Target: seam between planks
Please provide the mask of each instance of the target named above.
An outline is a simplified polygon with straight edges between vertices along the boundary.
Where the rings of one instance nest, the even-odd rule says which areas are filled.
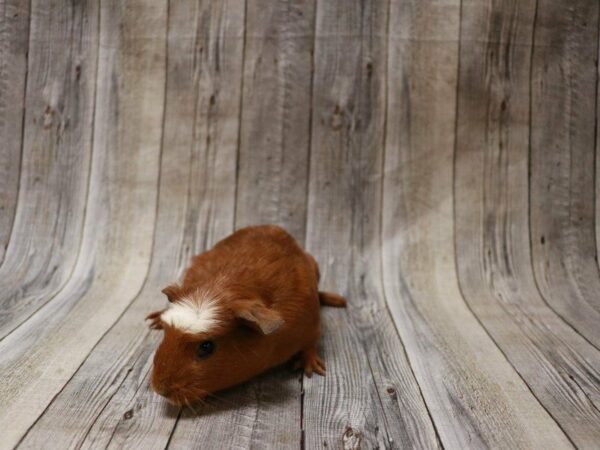
[[[148,268],[145,279],[141,286],[139,291],[111,328],[115,325],[131,306],[143,290],[147,282],[154,260],[155,246],[160,204],[160,196],[163,161],[166,115],[167,94],[169,66],[169,36],[170,12],[171,0],[166,0],[165,35],[165,72],[163,88],[163,107],[161,123],[161,133],[159,153],[158,170],[156,197],[156,205],[153,236],[152,243],[152,249]],[[167,449],[173,437],[183,410],[184,409],[180,407],[164,449]],[[106,447],[107,449],[116,432],[118,424],[114,428]],[[185,203],[188,207],[190,197],[189,192]],[[197,105],[193,113],[196,114]],[[146,337],[150,333],[146,333]]]
[[[386,6],[385,52],[384,81],[383,85],[385,104],[383,115],[382,134],[383,132],[380,169],[379,225],[378,230],[379,246],[378,246],[381,269],[379,272],[379,278],[382,298],[385,310],[390,320],[393,324],[398,343],[402,348],[409,368],[419,392],[422,401],[433,427],[438,442],[441,442],[439,438],[438,432],[422,394],[420,386],[415,375],[411,364],[407,356],[405,347],[399,333],[395,322],[389,309],[387,297],[385,291],[383,272],[384,263],[383,258],[383,219],[385,168],[387,137],[388,111],[388,96],[389,78],[388,74],[389,58],[389,45],[390,13],[392,0],[388,0]],[[369,369],[383,418],[385,426],[384,431],[387,444],[393,446],[394,443],[389,431],[391,427],[386,412],[378,387],[378,383],[373,370],[370,358],[367,356],[366,358]],[[366,355],[368,355],[367,349],[362,339],[360,340]],[[362,60],[362,39],[361,42],[361,55],[360,59]],[[347,314],[348,318],[351,319],[351,315]]]
[[[63,292],[73,278],[73,275],[80,262],[83,240],[88,209],[92,170],[92,164],[94,152],[95,119],[96,112],[98,68],[100,48],[100,30],[101,8],[101,0],[98,5],[97,30],[96,68],[95,70],[93,96],[93,106],[91,120],[90,149],[89,160],[87,170],[87,175],[85,199],[82,215],[82,220],[79,234],[78,249],[72,265],[71,269],[61,285],[57,287],[57,289],[46,301],[40,302],[39,306],[31,311],[31,313],[7,332],[4,336],[0,336],[0,343],[2,341],[25,324],[41,309],[48,304],[61,293]],[[20,172],[17,187],[17,194],[15,211],[11,228],[10,236],[7,242],[7,249],[12,237],[15,218],[17,217],[18,209],[20,203],[19,196],[21,186],[23,157],[25,125],[26,109],[26,102],[27,85],[29,66],[27,65],[25,85],[24,91],[25,93],[24,99],[22,133],[20,159]],[[31,27],[32,13],[31,8],[32,0],[29,0],[29,32],[27,56],[29,65],[29,58],[31,38]],[[5,258],[0,264],[0,269],[3,268],[6,257],[6,253]]]
[[[17,448],[50,407],[56,398],[60,395],[75,376],[107,334],[112,330],[140,295],[148,280],[154,256],[154,245],[157,230],[156,221],[158,216],[160,183],[162,171],[164,124],[165,124],[166,84],[166,73],[165,75],[163,102],[162,131],[158,159],[158,167],[157,186],[155,198],[155,216],[152,236],[151,251],[146,273],[140,287],[129,303],[119,315],[115,319],[111,326],[106,329],[91,348],[87,355],[81,362],[68,379],[52,398],[19,440],[15,447]],[[89,173],[91,175],[91,167],[93,159],[93,136],[95,128],[95,117],[97,94],[98,67],[100,42],[101,18],[101,5],[102,1],[100,0],[98,8],[98,50],[96,56],[96,81],[94,84],[94,108],[92,116],[92,142],[90,154]],[[64,284],[51,299],[46,302],[43,306],[61,292],[71,279],[76,267],[79,265],[81,249],[81,244],[71,273]],[[82,440],[82,442],[86,439],[89,432],[103,411],[110,402],[119,389],[117,389],[109,399],[94,420]],[[85,219],[89,202],[89,189],[91,176],[88,177],[86,199],[84,210],[83,219],[85,225]],[[28,319],[23,322],[17,327],[11,331],[11,333],[29,320],[32,315]],[[122,380],[121,385],[127,380],[128,373]],[[168,14],[167,17],[167,31],[166,35],[168,38]],[[82,226],[81,235],[86,227]],[[164,56],[168,59],[167,51]],[[167,0],[167,11],[169,2]]]
[[[431,422],[435,432],[436,437],[441,448],[444,449],[445,447],[442,441],[433,417],[422,392],[422,390],[412,364],[408,353],[401,339],[398,327],[389,308],[389,304],[387,302],[387,296],[384,289],[384,298],[386,301],[386,308],[392,319],[393,324],[402,346],[403,353],[405,356],[409,368],[417,385],[419,393]],[[418,308],[417,304],[416,304],[412,295],[410,295],[410,291],[407,286],[403,277],[399,275],[399,280],[402,290],[407,297],[412,307],[423,320],[424,322],[425,320]],[[383,277],[383,271],[382,269],[382,279]],[[382,261],[383,263],[383,256]]]
[[[238,133],[237,140],[236,159],[235,180],[234,199],[233,222],[233,229],[235,230],[236,226],[237,216],[238,196],[240,164],[242,125],[242,116],[243,108],[245,68],[247,37],[247,25],[248,7],[247,0],[244,0],[244,27],[242,49],[242,59],[240,71],[241,71],[240,80],[240,96],[238,110]]]
[[[40,414],[19,440],[14,449],[18,448],[27,437],[30,431],[36,426],[39,421],[46,413],[52,405],[55,399],[61,395],[64,390],[69,384],[73,378],[74,378],[104,337],[116,324],[121,317],[120,315],[117,320],[102,336],[98,342],[93,347],[88,355],[84,358],[82,362],[69,378],[69,379],[46,406]],[[130,370],[123,378],[115,391],[108,399],[88,428],[78,444],[79,448],[86,439],[89,433],[102,413],[118,392],[120,388],[128,378]],[[141,354],[133,363],[134,366],[142,356]],[[135,300],[139,294],[134,297]]]
[[[600,53],[600,8],[598,8],[597,27],[596,43],[597,45],[595,66],[596,68],[596,74],[594,111],[594,147],[593,180],[593,184],[594,226],[593,230],[594,250],[595,259],[599,273],[600,275],[600,266],[598,263],[598,238],[597,234],[598,214],[598,209],[597,204],[598,198],[597,193],[598,157],[598,130],[598,118],[599,97],[600,67],[599,63]]]
[[[304,244],[305,249],[308,241],[309,208],[310,198],[310,188],[312,152],[312,140],[314,104],[314,84],[315,62],[315,53],[317,36],[316,31],[319,0],[314,0],[313,3],[312,40],[310,78],[309,89],[309,110],[307,164],[305,196]],[[304,422],[305,396],[305,382],[303,373],[301,370],[300,379],[300,437],[301,435],[300,449],[305,450],[306,441],[305,440],[305,426]]]
[[[535,34],[538,12],[539,0],[535,0],[535,6],[534,17],[532,27],[531,52],[530,56],[529,91],[529,115],[528,119],[529,123],[528,138],[528,177],[527,181],[528,199],[528,226],[529,244],[530,264],[532,268],[533,282],[538,293],[544,304],[569,328],[594,348],[600,352],[600,346],[591,341],[587,336],[582,333],[568,320],[548,302],[540,287],[534,266],[533,257],[533,240],[531,224],[531,207],[532,203],[531,188],[532,162],[532,138],[531,140],[533,102],[532,98],[533,86],[533,61],[535,50]],[[595,193],[596,179],[596,172],[594,167],[593,184],[594,208],[595,209],[596,191]],[[597,143],[597,102],[596,100],[595,112],[595,134]],[[598,70],[596,70],[596,76],[595,97],[597,100],[598,87]],[[597,218],[594,212],[594,243],[596,244],[596,236],[595,225]],[[599,28],[598,37],[600,40],[600,12],[599,12],[597,28]],[[597,246],[594,244],[594,253],[598,262],[597,253]],[[596,146],[595,146],[594,166],[596,166]],[[596,60],[596,67],[598,67],[598,60]],[[572,157],[569,162],[572,164]],[[600,266],[598,266],[599,272],[600,275]]]
[[[233,218],[233,228],[235,229],[236,225],[237,215],[240,158],[242,117],[245,64],[247,25],[247,0],[244,3],[244,24],[242,60],[240,78],[240,93],[238,117],[238,132],[236,150],[236,160],[235,183],[234,195]],[[166,51],[166,61],[165,90],[164,101],[166,104],[166,91],[168,76],[168,57],[169,49],[168,45],[170,14],[170,0],[167,0],[167,25],[166,40],[167,44]],[[165,450],[169,448],[171,442],[176,430],[182,415],[183,408],[180,407],[172,429],[164,448]],[[162,160],[164,132],[164,128],[166,113],[166,108],[163,111],[163,123],[161,141],[161,147],[160,151]],[[186,201],[186,206],[189,202],[189,189],[192,187],[188,187],[188,195]],[[197,103],[194,108],[194,116],[197,111]]]
[[[497,342],[479,318],[466,300],[466,297],[463,291],[460,280],[459,279],[458,287],[464,302],[467,308],[471,313],[487,335],[491,340],[517,375],[522,381],[535,400],[541,407],[557,425],[558,427],[563,433],[574,448],[578,448],[559,422],[538,398],[525,379],[510,360],[502,348],[498,344]],[[502,310],[510,317],[510,315],[501,302],[498,302]],[[537,349],[537,347],[527,336],[527,340]],[[455,263],[457,263],[456,256],[456,251],[455,254]],[[456,243],[456,235],[454,241]],[[591,405],[595,408],[595,405]]]
[[[390,427],[388,418],[387,418],[385,410],[378,387],[378,384],[374,373],[372,368],[371,359],[367,356],[366,359],[368,366],[373,382],[375,388],[375,392],[377,396],[377,401],[381,409],[382,414],[385,427],[384,428],[385,437],[388,445],[389,444],[393,445],[393,440],[390,435],[389,431]],[[364,353],[368,356],[368,350],[363,338],[358,341],[362,344]]]
[[[187,184],[186,195],[183,206],[183,210],[186,218],[191,207],[193,183],[194,165],[195,156],[194,145],[197,141],[197,118],[199,106],[199,92],[198,81],[196,78],[196,73],[201,71],[201,61],[196,62],[196,50],[199,32],[197,24],[199,23],[200,7],[197,7],[195,11],[194,22],[196,26],[194,27],[192,65],[192,78],[193,84],[191,94],[194,100],[191,135],[191,139],[188,147],[189,157],[189,161],[187,173]],[[178,260],[179,268],[177,276],[178,279],[183,279],[185,272],[186,266],[191,257],[190,253],[194,253],[193,247],[197,244],[195,238],[192,238],[192,243],[189,247],[186,245],[185,220],[184,221],[183,230],[180,235],[179,244]],[[165,92],[165,104],[168,87],[168,79],[169,75],[168,58],[169,47],[168,42],[169,37],[170,9],[171,1],[168,0],[167,9],[167,46],[166,51],[167,57],[166,76],[165,81],[167,88]],[[165,132],[163,123],[161,142],[161,149],[164,144],[162,141]],[[206,237],[202,236],[203,241],[206,241]]]
[[[112,400],[119,391],[121,387],[127,380],[132,370],[133,369],[128,369],[127,373],[117,388],[113,393],[107,400],[103,407],[100,410],[93,421],[92,420],[90,424],[84,435],[82,437],[79,444],[81,446],[87,439],[92,429],[97,422],[97,421],[105,410],[108,405],[112,402]],[[134,366],[142,358],[143,354],[141,354],[133,361],[132,366]],[[116,431],[116,425],[109,441],[110,442]],[[84,363],[86,362],[89,356],[85,359]],[[149,334],[147,333],[143,339]],[[96,344],[98,345],[100,341]],[[90,356],[92,353],[90,351]]]
[[[458,282],[458,289],[463,299],[463,302],[484,331],[522,382],[535,400],[554,422],[563,433],[573,447],[578,448],[561,425],[538,398],[526,381],[510,360],[506,354],[476,314],[469,303],[466,299],[458,272],[458,261],[456,240],[458,235],[453,231],[454,238],[453,240],[456,277]],[[452,186],[453,208],[453,223],[456,227],[456,182],[457,152],[458,141],[457,137],[458,127],[459,100],[460,86],[460,78],[457,76],[456,99],[455,128],[455,138],[453,160],[453,181]],[[533,54],[538,5],[538,0],[536,0],[535,5],[534,17],[532,27],[532,35],[530,60],[533,60]],[[459,39],[458,70],[458,75],[460,75],[461,47],[461,39]],[[460,23],[462,25],[463,9],[463,2],[461,0]],[[531,123],[531,105],[532,101],[530,94],[529,105],[530,125]],[[529,79],[531,92],[532,67],[530,63],[530,73]],[[506,312],[503,304],[499,302],[500,307]],[[529,138],[531,137],[530,128],[529,130]],[[532,145],[529,145],[530,150]]]
[[[182,408],[180,408],[172,430],[166,443],[164,449],[168,449],[169,446],[177,428],[177,426],[181,417],[182,413]],[[111,435],[111,439],[112,441],[112,437]]]
[[[315,62],[315,53],[317,36],[316,35],[316,26],[318,10],[318,0],[313,0],[313,7],[314,12],[313,17],[313,22],[312,26],[313,30],[313,35],[311,53],[311,61],[310,84],[309,88],[310,94],[308,134],[307,170],[305,191],[306,193],[305,209],[306,211],[304,225],[305,234],[304,239],[304,245],[306,246],[307,241],[308,219],[308,213],[310,194],[311,161],[312,159],[312,142],[313,116],[314,110],[313,106],[314,102],[314,84]]]
[[[111,326],[106,329],[92,347],[87,355],[73,372],[69,378],[48,403],[36,419],[19,440],[15,448],[17,448],[36,424],[79,371],[103,339],[116,325],[130,308],[142,292],[148,280],[154,256],[154,244],[156,237],[156,219],[158,216],[160,183],[162,171],[163,147],[164,126],[165,120],[166,86],[166,75],[165,80],[163,100],[163,110],[161,143],[158,158],[159,162],[158,166],[157,187],[156,192],[154,230],[153,229],[151,252],[148,265],[144,279],[140,287],[124,310],[120,313]],[[103,411],[110,402],[119,389],[116,390],[106,403],[90,426],[88,431],[83,438],[82,442],[86,439],[89,432]],[[101,0],[98,9],[98,42],[100,45],[101,13]],[[95,113],[96,109],[94,104],[94,109],[92,125],[92,133],[94,132],[95,126]],[[92,145],[90,159],[90,171],[93,158],[93,153],[94,145]],[[97,82],[94,85],[94,103],[96,103],[96,90]],[[89,201],[89,191],[90,177],[88,177],[88,189],[86,197]],[[78,266],[80,250],[76,261],[74,267]],[[84,209],[84,221],[87,208],[88,200]],[[124,383],[128,375],[122,379],[121,385]],[[96,67],[96,81],[98,73],[98,64]],[[70,275],[65,285],[70,281],[71,277]],[[98,61],[99,50],[96,55]],[[167,52],[165,52],[166,58],[168,58]],[[167,32],[168,30],[168,21],[167,23]],[[57,293],[61,292],[63,287]]]
[[[91,122],[92,129],[90,138],[91,142],[88,169],[88,174],[86,186],[86,199],[83,214],[79,245],[79,247],[72,270],[64,283],[51,298],[29,315],[27,319],[22,322],[3,337],[0,337],[0,342],[27,322],[36,312],[55,298],[68,284],[71,279],[80,259],[83,237],[85,227],[91,180],[91,169],[93,158],[94,143],[95,117],[97,97],[98,64],[99,60],[100,46],[101,14],[101,0],[98,5],[96,34],[98,43],[96,51],[96,67],[94,79],[94,101]],[[66,387],[101,340],[102,336],[65,383],[52,398],[19,440],[15,446],[16,449],[48,409],[53,402]],[[31,4],[32,0],[30,0],[30,31],[31,29]],[[29,43],[31,40],[31,31],[29,34]],[[28,55],[30,45],[28,43]],[[25,118],[25,107],[24,114],[23,121]]]
[[[124,378],[120,384],[119,388],[114,392],[96,417],[94,421],[90,426],[87,433],[83,438],[81,442],[85,442],[89,433],[102,413],[111,401],[113,397],[117,394],[120,387],[126,380],[129,375],[129,372]],[[108,449],[115,436],[120,423],[122,419],[119,419],[112,430],[111,435],[106,444],[105,449]],[[182,412],[183,408],[180,407],[178,413],[178,414],[168,438],[167,446],[170,441],[174,433],[176,428],[177,422]],[[136,388],[134,393],[133,398],[136,398],[143,383],[139,383],[141,384]],[[143,373],[142,380],[145,380],[148,374],[151,370],[151,366]],[[142,358],[143,354],[139,354],[141,355],[133,362],[133,366]],[[150,333],[147,332],[142,339],[143,341]]]
[[[18,166],[19,174],[17,181],[15,200],[15,205],[12,216],[8,238],[5,245],[5,251],[0,262],[0,268],[2,267],[6,257],[6,251],[8,248],[13,235],[14,225],[17,214],[19,202],[18,200],[21,186],[23,159],[24,138],[25,130],[26,104],[29,66],[29,51],[31,40],[31,25],[32,17],[31,8],[32,0],[29,0],[28,5],[28,28],[26,60],[25,69],[23,91],[23,109],[21,121],[21,134],[19,158],[19,162]]]
[[[528,208],[529,230],[530,261],[533,270],[533,259],[531,227],[531,178],[532,151],[531,136],[532,112],[532,90],[533,57],[535,50],[535,33],[538,10],[539,0],[536,0],[535,4],[534,21],[533,20],[530,62],[529,87],[530,92],[529,103],[528,164]],[[554,312],[561,320],[565,324],[594,348],[600,350],[598,346],[581,333],[557,311],[554,309],[546,299],[538,283],[534,269],[533,274],[534,285],[540,297],[550,310]],[[592,408],[599,412],[600,410],[596,404],[590,398],[588,394],[575,379],[571,379],[579,388],[584,395],[588,400]],[[597,100],[595,103],[595,133],[597,138]],[[555,420],[560,428],[575,447],[577,447],[557,420]],[[596,70],[596,100],[597,98],[598,76],[598,70]],[[596,179],[596,174],[594,171],[594,200],[596,197],[595,189]],[[599,10],[597,28],[600,28],[600,12]],[[572,159],[571,155],[569,161],[572,167]],[[596,60],[596,67],[598,67],[598,60]],[[594,167],[596,163],[596,158],[594,158]],[[594,229],[594,238],[596,234]],[[595,247],[595,253],[598,253]]]
[[[491,340],[517,375],[523,382],[528,391],[529,391],[535,400],[541,407],[557,425],[558,427],[563,433],[574,448],[578,448],[564,429],[560,423],[550,412],[538,398],[525,379],[510,360],[502,348],[498,344],[497,342],[479,318],[466,300],[466,297],[463,291],[461,283],[459,280],[459,290],[463,298],[463,301],[468,309]],[[510,316],[501,302],[498,302],[503,311]],[[527,340],[537,349],[537,347],[527,336]],[[456,238],[455,236],[454,242],[456,242]],[[595,409],[595,405],[592,405]],[[456,260],[456,253],[455,258]]]
[[[98,43],[96,53],[96,66],[94,80],[95,78],[93,93],[93,107],[91,120],[90,151],[87,174],[85,199],[82,215],[82,219],[79,236],[78,249],[71,269],[61,286],[44,302],[40,302],[39,306],[31,311],[31,313],[3,336],[0,336],[0,342],[10,335],[26,323],[41,309],[48,304],[64,290],[71,280],[75,271],[79,264],[81,253],[87,213],[88,208],[94,150],[95,119],[97,98],[97,90],[98,68],[100,48],[100,34],[101,0],[98,5],[97,35]],[[25,85],[25,93],[23,115],[20,167],[20,173],[17,188],[17,204],[13,218],[13,225],[18,212],[19,196],[21,186],[23,157],[25,125],[26,109],[26,102],[27,85],[29,66],[27,65]],[[29,0],[29,34],[27,56],[29,65],[29,58],[31,38],[31,27],[32,13],[31,8],[32,0]],[[12,236],[13,229],[11,225],[11,231],[9,239],[7,242],[7,248]],[[0,266],[2,269],[3,262]]]
[[[422,391],[418,378],[415,373],[414,369],[399,331],[398,326],[390,309],[389,305],[388,296],[385,288],[384,275],[383,234],[383,209],[385,193],[385,165],[387,153],[387,136],[389,101],[388,97],[389,87],[389,55],[390,29],[390,18],[391,2],[394,0],[389,0],[386,22],[386,37],[385,80],[385,92],[386,104],[384,113],[383,134],[383,145],[381,161],[380,206],[379,241],[381,271],[380,272],[380,281],[382,289],[382,298],[388,315],[393,325],[405,359],[408,367],[417,387],[420,398],[423,404],[433,428],[438,443],[441,449],[445,448],[440,437],[438,429]],[[460,38],[458,41],[460,47]]]

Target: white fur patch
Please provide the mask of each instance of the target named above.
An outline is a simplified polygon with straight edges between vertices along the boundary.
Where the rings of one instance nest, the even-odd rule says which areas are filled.
[[[194,334],[208,331],[219,323],[219,310],[217,302],[212,299],[206,299],[202,298],[198,300],[190,298],[183,298],[174,303],[171,303],[169,307],[161,316],[162,321],[186,333]]]

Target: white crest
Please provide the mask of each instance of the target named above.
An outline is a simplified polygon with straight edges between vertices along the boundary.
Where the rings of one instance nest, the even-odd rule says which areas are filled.
[[[183,298],[173,303],[171,303],[169,307],[161,316],[162,321],[186,333],[194,334],[208,331],[216,325],[219,321],[219,310],[217,300],[198,295],[191,298]]]

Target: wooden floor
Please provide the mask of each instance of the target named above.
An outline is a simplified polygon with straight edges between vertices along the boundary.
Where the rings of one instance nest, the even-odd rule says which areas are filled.
[[[600,273],[597,258],[600,233],[600,165],[596,161],[599,122],[598,107],[599,3],[595,0],[143,0],[0,0],[0,448],[206,448],[304,449],[445,448],[600,448]],[[241,226],[269,222],[284,225],[315,255],[321,266],[324,287],[348,295],[348,309],[323,309],[322,353],[328,366],[327,376],[305,379],[285,366],[220,395],[193,410],[171,407],[148,389],[148,376],[160,334],[148,330],[143,316],[166,303],[159,289],[177,278],[190,258]]]

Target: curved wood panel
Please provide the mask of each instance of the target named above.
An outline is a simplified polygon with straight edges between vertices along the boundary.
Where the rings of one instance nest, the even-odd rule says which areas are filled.
[[[3,147],[0,153],[0,264],[3,260],[10,236],[15,213],[17,199],[22,145],[22,126],[24,110],[29,38],[29,4],[18,0],[0,0],[0,141]]]
[[[93,119],[98,43],[98,6],[91,0],[65,5],[59,1],[32,0],[31,5],[30,43],[23,137],[22,166],[18,204],[11,237],[0,272],[0,340],[18,326],[58,292],[71,275],[79,252],[86,200],[93,129]],[[8,145],[2,152],[5,160],[12,150]]]
[[[531,215],[531,239],[536,280],[545,299],[553,309],[600,350],[600,279],[597,266],[594,215],[595,181],[596,98],[591,93],[597,78],[598,32],[598,3],[579,1],[571,4],[542,3],[538,9],[532,66],[531,155],[530,169],[531,173],[530,203]]]
[[[0,369],[4,378],[11,379],[11,384],[0,387],[0,427],[3,431],[1,446],[6,449],[17,442],[71,377],[101,337],[123,312],[141,287],[148,269],[156,207],[158,167],[165,79],[166,5],[157,3],[151,8],[141,2],[128,4],[127,8],[117,1],[103,4],[100,16],[100,47],[93,158],[89,197],[81,253],[72,277],[60,293],[26,322],[0,342]]]
[[[538,110],[530,108],[530,66],[534,28],[535,2],[516,2],[510,11],[494,10],[474,2],[466,11],[469,22],[463,26],[459,99],[455,189],[457,255],[460,280],[468,303],[499,347],[544,407],[577,446],[587,447],[598,441],[599,419],[598,400],[600,353],[569,326],[546,305],[537,289],[531,265],[528,211],[529,117]],[[500,18],[483,25],[490,16]],[[542,197],[531,201],[543,201]]]
[[[303,424],[306,448],[436,448],[440,446],[436,433],[393,322],[386,308],[382,279],[381,235],[383,148],[385,125],[386,30],[389,5],[387,1],[353,2],[324,0],[317,3],[312,138],[307,237],[307,249],[319,260],[324,289],[340,292],[350,300],[347,310],[322,308],[322,355],[327,365],[327,375],[305,381]]]
[[[416,3],[392,9],[392,29],[406,30],[397,36],[390,35],[392,52],[389,58],[388,85],[397,87],[389,91],[385,170],[383,235],[384,279],[388,301],[411,362],[443,444],[450,448],[508,447],[513,448],[569,448],[569,442],[558,427],[540,406],[465,305],[456,277],[453,231],[461,232],[453,223],[453,164],[459,6],[458,2],[426,6]],[[457,184],[464,183],[459,174]]]
[[[252,412],[230,407],[236,396],[227,395],[204,412],[209,416],[220,414],[220,420],[208,420],[202,417],[181,417],[178,408],[169,406],[148,387],[153,354],[161,338],[160,332],[150,331],[143,319],[149,312],[163,308],[166,300],[159,290],[179,277],[193,254],[203,250],[234,230],[235,174],[240,97],[242,40],[244,15],[233,0],[225,2],[201,2],[191,12],[183,2],[172,2],[169,11],[168,62],[163,146],[160,171],[160,189],[151,267],[145,284],[129,308],[97,345],[81,367],[23,440],[23,447],[39,447],[50,435],[59,447],[112,447],[165,448],[169,440],[176,446],[185,446],[190,440],[199,439],[209,448],[217,448],[229,439],[246,439],[244,432],[251,425]],[[180,32],[192,29],[195,33]]]
[[[307,180],[310,137],[310,110],[311,74],[314,16],[314,1],[292,0],[275,2],[268,0],[247,1],[247,13],[245,39],[241,134],[240,139],[236,212],[236,227],[267,222],[278,223],[286,226],[292,235],[302,243],[305,237]]]
[[[484,2],[477,0],[161,0],[86,0],[74,2],[0,0],[0,379],[0,448],[479,448],[596,448],[600,438],[600,317],[598,138],[600,8],[596,0],[517,0]],[[187,408],[171,407],[148,387],[153,355],[162,334],[149,331],[142,318],[166,304],[160,288],[179,277],[192,256],[241,226],[269,222],[283,225],[316,256],[322,270],[322,287],[348,296],[348,309],[323,308],[321,351],[328,368],[327,376],[307,379],[285,366]]]
[[[310,117],[310,104],[303,100],[310,97],[310,65],[312,44],[313,6],[311,2],[293,0],[281,2],[247,1],[244,24],[238,24],[240,37],[244,36],[243,55],[242,88],[238,164],[231,166],[233,173],[237,172],[235,207],[235,229],[251,224],[276,223],[283,226],[302,242],[305,234],[306,187],[309,146],[308,134]],[[301,439],[301,386],[299,373],[283,366],[255,379],[236,389],[215,395],[208,407],[194,407],[195,411],[184,412],[169,444],[172,448],[193,447],[198,441],[210,448],[261,448],[296,449]],[[239,9],[240,1],[230,3],[227,11],[230,16]],[[230,54],[231,61],[242,62],[238,55]]]

